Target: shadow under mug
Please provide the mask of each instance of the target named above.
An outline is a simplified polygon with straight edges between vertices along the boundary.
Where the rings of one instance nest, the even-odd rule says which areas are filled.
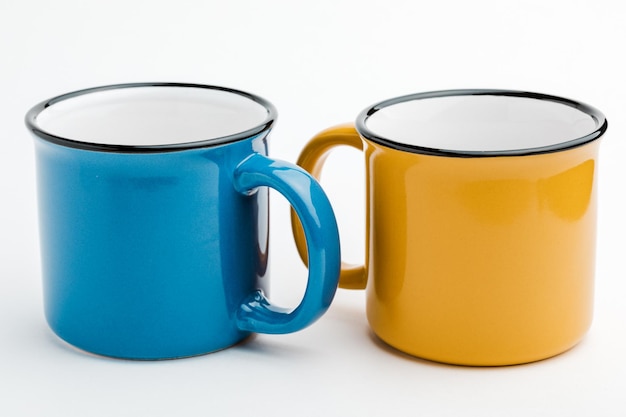
[[[59,337],[83,350],[107,356],[132,359],[160,359],[192,356],[226,348],[247,337],[251,332],[286,333],[303,329],[323,314],[331,302],[336,289],[340,265],[339,240],[335,218],[327,198],[317,182],[298,166],[267,157],[267,137],[276,118],[276,109],[264,99],[244,92],[215,86],[169,83],[142,83],[97,87],[63,95],[40,103],[28,112],[25,120],[35,139],[45,313],[50,327]],[[300,304],[292,311],[272,305],[264,294],[268,285],[268,186],[286,196],[305,226],[308,256],[312,259],[306,291]]]
[[[321,132],[303,148],[298,164],[319,178],[327,154],[336,146],[345,145],[364,151],[366,187],[366,239],[365,266],[341,265],[340,288],[367,288],[366,303],[368,321],[375,334],[388,344],[411,355],[446,363],[484,366],[517,364],[540,360],[568,350],[584,336],[592,320],[596,219],[596,182],[598,143],[608,125],[603,114],[590,106],[567,99],[542,94],[496,90],[457,90],[415,94],[383,101],[360,112],[355,125],[343,125]],[[303,260],[307,260],[298,219],[291,217],[294,233]]]

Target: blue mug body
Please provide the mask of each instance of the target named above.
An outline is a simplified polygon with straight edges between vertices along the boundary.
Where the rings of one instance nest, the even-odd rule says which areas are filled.
[[[285,333],[301,330],[320,317],[329,306],[336,289],[340,263],[338,234],[335,219],[326,195],[312,177],[294,165],[267,157],[267,137],[276,114],[272,105],[259,98],[239,91],[202,85],[145,83],[100,87],[72,93],[38,104],[25,118],[35,138],[45,318],[56,335],[78,348],[101,355],[133,359],[160,359],[192,356],[216,351],[238,343],[252,332]],[[46,120],[62,117],[54,113],[38,118],[57,103],[125,89],[121,102],[136,91],[156,93],[149,103],[160,100],[167,109],[169,88],[184,92],[189,89],[208,92],[211,105],[220,106],[220,99],[210,96],[214,90],[252,100],[267,111],[267,117],[250,127],[244,124],[226,135],[199,141],[151,144],[149,138],[138,144],[101,143],[80,138],[78,130],[62,137]],[[268,186],[276,189],[290,201],[306,229],[310,257],[309,280],[302,302],[292,311],[276,307],[266,297],[268,282]],[[106,105],[98,104],[93,112],[102,113],[102,123],[116,123],[114,115],[107,121]],[[70,120],[85,104],[60,112]]]

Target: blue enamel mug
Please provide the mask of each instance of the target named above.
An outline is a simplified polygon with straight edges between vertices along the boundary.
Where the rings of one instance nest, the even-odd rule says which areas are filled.
[[[269,158],[267,140],[277,112],[269,102],[255,95],[231,89],[206,85],[171,83],[135,83],[92,88],[62,95],[36,105],[26,114],[26,124],[35,140],[41,250],[45,316],[52,330],[65,341],[82,350],[106,356],[131,359],[159,359],[189,357],[230,347],[254,332],[277,334],[298,331],[316,320],[328,309],[336,290],[340,263],[339,240],[335,218],[328,200],[320,186],[309,174],[293,164]],[[309,261],[308,285],[299,305],[291,310],[273,305],[266,296],[268,284],[268,186],[276,190],[290,202],[305,227]]]

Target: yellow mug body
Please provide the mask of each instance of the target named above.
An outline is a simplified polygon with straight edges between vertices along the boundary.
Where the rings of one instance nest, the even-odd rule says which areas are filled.
[[[408,153],[365,140],[367,210],[366,268],[367,272],[367,318],[374,332],[387,343],[410,354],[437,361],[473,365],[499,365],[528,362],[550,357],[569,349],[581,339],[591,323],[593,298],[596,197],[597,142],[562,152],[528,156],[473,158],[445,157]]]
[[[471,95],[469,90],[421,94],[393,100],[363,111],[354,125],[342,125],[321,132],[303,148],[298,164],[319,177],[325,157],[335,146],[346,145],[363,150],[366,176],[366,224],[365,265],[359,266],[343,265],[340,286],[347,288],[366,288],[367,318],[374,333],[386,343],[410,355],[446,363],[481,366],[510,365],[542,360],[568,350],[581,340],[592,322],[597,202],[597,169],[599,140],[608,125],[602,114],[589,106],[549,96],[486,90],[481,94],[548,101],[553,105],[567,105],[589,117],[591,124],[568,140],[530,148],[450,150],[425,147],[394,141],[383,128],[381,135],[366,124],[369,116],[388,105],[426,98]],[[298,249],[304,258],[305,246],[296,218],[292,216]],[[558,122],[569,123],[569,117],[559,114],[550,116]],[[541,126],[551,135],[564,129]],[[491,129],[492,125],[481,120],[481,129]],[[543,122],[544,108],[535,116]],[[387,123],[393,125],[395,114],[391,114]],[[472,118],[491,117],[477,114]]]

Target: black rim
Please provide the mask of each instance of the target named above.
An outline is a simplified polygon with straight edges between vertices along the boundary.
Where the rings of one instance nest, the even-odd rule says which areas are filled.
[[[36,105],[28,111],[25,117],[25,122],[29,130],[38,137],[50,142],[64,146],[86,150],[125,153],[148,153],[167,152],[209,147],[246,139],[257,135],[270,129],[277,117],[276,108],[268,101],[258,96],[239,90],[224,87],[200,84],[165,82],[148,82],[144,83],[132,83],[109,85],[85,89],[60,95],[44,101]],[[48,107],[65,100],[79,96],[107,90],[134,88],[141,88],[144,87],[179,87],[218,90],[235,94],[251,99],[264,107],[267,111],[267,116],[263,122],[252,128],[235,134],[212,139],[164,145],[121,145],[84,142],[51,134],[40,128],[37,123],[37,116]]]
[[[598,110],[593,107],[583,103],[560,97],[537,93],[508,90],[480,89],[470,89],[466,90],[451,90],[437,91],[407,95],[386,100],[378,103],[362,111],[358,116],[356,122],[356,127],[359,133],[365,138],[382,145],[404,151],[429,155],[457,157],[483,157],[506,156],[518,156],[548,153],[560,151],[583,145],[593,141],[601,137],[608,127],[608,123],[604,115]],[[596,122],[596,129],[587,135],[571,140],[556,144],[540,147],[508,150],[488,151],[468,151],[422,147],[398,142],[375,134],[367,127],[366,122],[369,117],[378,111],[386,107],[404,102],[422,99],[455,96],[467,96],[470,95],[484,95],[520,97],[555,102],[575,108],[590,116]]]

